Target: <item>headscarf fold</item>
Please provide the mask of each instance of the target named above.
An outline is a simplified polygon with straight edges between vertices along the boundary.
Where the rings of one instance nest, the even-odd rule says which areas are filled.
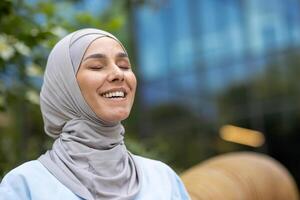
[[[133,199],[139,193],[141,182],[141,177],[139,168],[135,163],[130,153],[126,148],[123,141],[125,131],[121,123],[109,123],[99,119],[86,102],[83,97],[76,79],[76,75],[85,52],[91,43],[95,40],[102,37],[109,37],[119,42],[122,47],[126,51],[122,44],[111,33],[96,29],[82,29],[68,35],[58,42],[49,55],[44,77],[44,81],[40,95],[40,101],[45,130],[47,134],[55,139],[51,150],[48,151],[38,159],[56,178],[74,193],[84,199],[91,200],[126,200]]]

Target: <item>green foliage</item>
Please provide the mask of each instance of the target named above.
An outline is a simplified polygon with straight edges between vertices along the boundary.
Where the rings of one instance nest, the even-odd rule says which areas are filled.
[[[42,76],[46,62],[47,57],[51,49],[57,41],[68,33],[80,28],[89,27],[98,27],[109,31],[123,33],[126,17],[126,11],[124,11],[124,4],[112,2],[106,10],[102,10],[99,14],[93,14],[86,10],[80,10],[76,5],[83,2],[80,0],[67,0],[63,1],[37,0],[32,3],[30,1],[6,0],[0,1],[0,113],[0,177],[15,166],[26,160],[35,159],[43,152],[51,146],[52,141],[44,134],[42,119],[39,106],[39,92],[42,80]]]

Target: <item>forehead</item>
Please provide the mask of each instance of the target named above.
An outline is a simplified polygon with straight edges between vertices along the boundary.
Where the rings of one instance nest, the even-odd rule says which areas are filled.
[[[102,37],[95,40],[91,43],[87,49],[84,57],[92,53],[98,53],[107,54],[118,53],[122,52],[126,53],[125,51],[119,42],[109,37]]]

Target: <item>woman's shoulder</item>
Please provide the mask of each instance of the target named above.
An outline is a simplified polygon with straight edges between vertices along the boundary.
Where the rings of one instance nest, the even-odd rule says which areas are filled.
[[[14,175],[29,176],[40,174],[46,171],[45,167],[37,160],[31,160],[33,161],[29,161],[22,164],[8,172],[5,177],[14,176]]]
[[[160,161],[149,158],[144,157],[137,155],[133,155],[133,158],[137,163],[145,165],[150,165],[151,167],[155,166],[154,167],[164,168],[168,168],[168,166],[164,163]]]
[[[153,159],[140,156],[136,155],[133,155],[133,159],[143,168],[149,168],[157,170],[162,170],[166,172],[174,172],[171,167],[168,166],[168,165],[161,161]]]
[[[188,195],[184,186],[181,180],[174,170],[166,164],[160,161],[134,155],[133,158],[138,166],[139,165],[142,175],[142,187],[140,196],[141,197],[137,199],[172,199],[185,200],[189,199]],[[155,193],[152,192],[155,191]]]
[[[6,174],[2,180],[0,186],[0,200],[20,200],[18,199],[27,200],[32,200],[39,199],[42,195],[46,199],[52,197],[60,197],[56,195],[64,195],[70,197],[74,197],[72,199],[77,199],[75,195],[57,180],[38,160],[32,160],[34,161],[29,161],[15,168]],[[57,198],[55,199],[61,199]]]
[[[162,175],[164,176],[168,176],[172,177],[173,176],[177,176],[173,169],[166,164],[161,161],[156,160],[135,155],[133,157],[135,161],[142,171],[144,175],[148,175],[153,177],[157,176],[161,177]]]

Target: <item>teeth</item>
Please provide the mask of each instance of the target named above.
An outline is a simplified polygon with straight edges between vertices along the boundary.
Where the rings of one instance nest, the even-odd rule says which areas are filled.
[[[122,97],[122,99],[125,95],[123,91],[118,91],[114,92],[111,92],[103,94],[102,96],[106,98],[118,97]]]

